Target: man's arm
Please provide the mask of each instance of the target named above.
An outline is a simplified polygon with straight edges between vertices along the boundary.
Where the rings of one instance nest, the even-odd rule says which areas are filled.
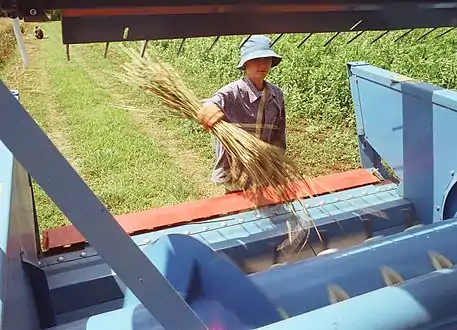
[[[209,99],[204,101],[202,107],[199,112],[198,117],[201,123],[205,129],[209,129],[221,120],[227,119],[227,109],[230,109],[229,105],[232,101],[233,96],[231,90],[226,86],[217,92]]]

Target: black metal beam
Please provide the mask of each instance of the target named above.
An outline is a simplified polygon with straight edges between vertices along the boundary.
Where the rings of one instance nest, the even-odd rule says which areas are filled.
[[[164,39],[266,33],[299,33],[340,32],[349,31],[357,22],[362,21],[353,31],[370,30],[388,30],[422,28],[453,27],[457,25],[457,0],[412,1],[374,0],[357,1],[353,0],[327,0],[323,1],[313,0],[0,0],[0,8],[15,16],[36,20],[43,15],[44,10],[62,9],[64,43],[78,43]],[[128,38],[122,38],[125,27],[129,28]]]
[[[411,0],[402,0],[398,1],[392,0],[365,0],[361,1],[349,0],[327,0],[323,1],[315,0],[0,0],[0,9],[9,10],[20,8],[32,8],[34,7],[48,9],[66,9],[83,8],[87,9],[94,8],[140,7],[157,6],[170,6],[168,7],[182,6],[229,5],[286,5],[290,4],[323,6],[334,5],[389,5],[395,3],[402,3],[415,5],[420,4],[434,5],[439,4],[455,4],[454,0],[428,0],[423,1]]]
[[[63,42],[67,44],[88,43],[112,41],[128,41],[184,38],[235,35],[278,33],[306,33],[382,30],[394,30],[418,28],[452,27],[457,25],[457,8],[414,8],[406,6],[395,5],[380,10],[345,12],[317,12],[259,13],[255,15],[248,13],[202,14],[165,15],[141,15],[86,17],[63,17],[62,21],[63,31]],[[123,35],[126,27],[130,30],[128,35],[124,40]],[[362,22],[353,28],[358,21]]]

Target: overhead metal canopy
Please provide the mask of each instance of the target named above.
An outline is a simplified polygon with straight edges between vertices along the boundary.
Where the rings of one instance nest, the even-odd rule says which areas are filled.
[[[383,30],[393,30],[419,28],[457,27],[457,1],[367,1],[329,0],[325,1],[309,0],[287,0],[283,1],[265,0],[176,0],[172,1],[162,0],[139,0],[135,1],[121,0],[59,0],[0,0],[1,8],[27,20],[36,20],[45,9],[62,9],[62,35],[64,44],[165,39],[269,33],[305,33]]]
[[[242,12],[237,10],[245,9],[243,4],[237,8],[230,6],[222,7],[219,12],[212,6],[194,8],[184,7],[170,8],[164,7],[158,8],[143,8],[141,13],[133,10],[128,14],[118,14],[114,11],[99,11],[91,13],[91,10],[73,10],[63,11],[63,42],[69,44],[108,41],[125,41],[181,38],[268,33],[332,32],[336,31],[387,30],[393,30],[422,27],[455,26],[457,18],[457,8],[446,8],[422,7],[403,3],[393,5],[379,6],[373,5],[369,6],[349,7],[338,5],[334,7],[318,6],[314,9],[307,5],[263,6],[253,6],[251,10]],[[157,9],[158,14],[151,14]],[[124,32],[128,27],[128,35]]]

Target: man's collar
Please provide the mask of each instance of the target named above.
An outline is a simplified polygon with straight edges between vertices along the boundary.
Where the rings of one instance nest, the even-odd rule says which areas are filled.
[[[250,80],[246,77],[244,77],[243,80],[247,87],[247,91],[249,96],[249,99],[250,103],[253,103],[261,97],[262,93],[262,92],[257,90]],[[269,98],[275,97],[274,91],[273,90],[270,86],[270,85],[266,80],[265,82],[266,87],[269,89]]]

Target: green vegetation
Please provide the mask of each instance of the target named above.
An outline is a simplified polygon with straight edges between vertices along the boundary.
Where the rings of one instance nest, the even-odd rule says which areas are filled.
[[[103,57],[105,44],[71,46],[71,61],[67,62],[60,35],[60,23],[54,22],[41,25],[49,39],[38,41],[27,39],[31,68],[24,72],[18,54],[11,58],[0,75],[10,88],[18,88],[21,93],[21,101],[87,183],[115,215],[217,195],[222,190],[208,182],[213,162],[211,137],[197,125],[176,118],[156,118],[145,116],[139,111],[129,111],[115,107],[126,105],[143,111],[162,107],[156,100],[143,92],[120,84],[111,74],[126,58],[118,44],[110,44],[107,58]],[[381,39],[370,44],[381,32],[365,33],[351,43],[347,43],[355,34],[343,34],[324,47],[331,34],[314,35],[298,49],[304,35],[283,36],[274,47],[284,58],[283,63],[272,71],[270,79],[285,91],[288,120],[288,151],[308,175],[318,175],[356,168],[359,164],[355,133],[355,123],[345,65],[349,61],[364,61],[415,78],[428,81],[453,90],[456,86],[457,67],[456,36],[454,31],[435,39],[445,29],[438,29],[420,41],[415,41],[426,31],[414,31],[395,43],[403,31],[389,33]],[[239,58],[239,45],[245,36],[235,37],[222,37],[210,52],[213,37],[185,41],[181,55],[177,56],[181,41],[149,41],[148,53],[161,56],[177,68],[186,82],[203,100],[225,84],[241,76],[235,68]],[[37,203],[41,229],[63,225],[67,220],[38,188]],[[140,49],[143,42],[127,44]]]

